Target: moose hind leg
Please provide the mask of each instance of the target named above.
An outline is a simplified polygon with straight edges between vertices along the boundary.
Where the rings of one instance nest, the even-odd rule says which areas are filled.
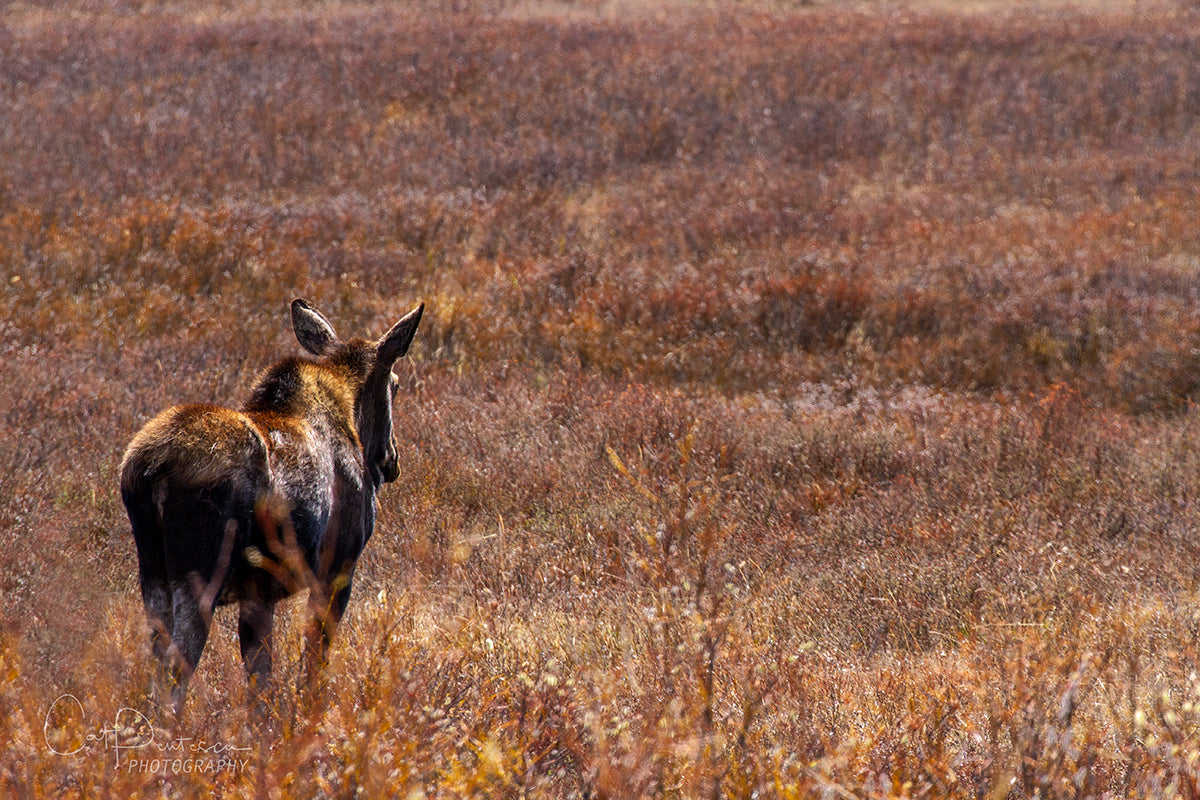
[[[170,647],[174,621],[173,603],[167,575],[167,568],[162,541],[162,534],[156,514],[147,505],[146,497],[133,493],[123,495],[133,528],[139,563],[139,583],[149,631],[151,650],[156,674],[152,688],[152,696],[160,708],[165,707],[165,695],[170,687],[167,653]]]
[[[142,575],[140,580],[142,597],[149,627],[152,653],[157,663],[163,662],[171,642],[171,633],[174,623],[174,618],[171,595],[165,579]]]
[[[170,643],[163,660],[167,673],[167,684],[170,688],[174,711],[177,717],[181,714],[186,696],[188,682],[198,663],[208,638],[212,614],[211,603],[203,603],[195,587],[187,582],[174,582],[171,587],[173,624]]]
[[[270,693],[272,669],[272,636],[274,617],[274,606],[258,599],[242,600],[239,609],[239,640],[241,654],[247,675],[252,712],[261,720],[265,715],[265,702]]]
[[[166,710],[173,700],[167,695],[173,695],[177,680],[172,664],[174,656],[170,654],[175,619],[172,596],[166,579],[160,576],[156,577],[143,574],[140,581],[143,601],[146,613],[155,673],[151,689],[153,701],[160,710]]]

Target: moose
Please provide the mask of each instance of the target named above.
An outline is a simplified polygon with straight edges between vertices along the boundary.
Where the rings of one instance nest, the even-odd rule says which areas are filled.
[[[340,339],[327,319],[300,298],[290,304],[296,340],[314,357],[288,357],[259,375],[242,410],[195,404],[173,406],[155,417],[134,436],[122,459],[120,488],[136,544],[140,585],[156,663],[155,698],[181,716],[189,681],[207,641],[214,607],[239,603],[238,639],[252,697],[260,711],[272,671],[271,639],[275,604],[294,593],[309,589],[303,680],[314,684],[349,599],[356,562],[374,531],[376,496],[383,483],[397,480],[399,469],[391,409],[399,383],[391,368],[408,350],[422,316],[423,303],[404,316],[380,340]]]

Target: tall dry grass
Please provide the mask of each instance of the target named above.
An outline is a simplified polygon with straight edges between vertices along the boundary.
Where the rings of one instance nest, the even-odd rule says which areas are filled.
[[[5,796],[796,797],[1197,797],[1200,793],[1196,499],[1198,241],[1195,146],[1200,108],[1200,17],[1184,2],[961,14],[878,5],[697,5],[620,15],[600,3],[80,3],[25,3],[0,21],[0,529],[0,794]],[[429,308],[402,377],[396,421],[404,476],[387,490],[331,662],[326,703],[306,714],[294,692],[302,603],[287,606],[278,639],[281,686],[269,736],[248,727],[233,616],[221,611],[182,723],[171,732],[151,725],[148,650],[116,475],[123,443],[155,411],[180,400],[236,403],[260,368],[293,351],[285,303],[302,294],[346,328],[377,330],[419,297]]]

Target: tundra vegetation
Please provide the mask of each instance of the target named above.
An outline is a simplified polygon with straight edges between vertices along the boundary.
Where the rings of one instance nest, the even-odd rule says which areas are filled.
[[[0,23],[0,787],[3,797],[1089,797],[1200,796],[1200,498],[1200,302],[1200,13],[1193,2],[890,5],[762,0],[613,5],[597,0],[424,0],[363,3],[326,0],[62,0],[7,5]],[[282,683],[271,737],[251,733],[233,610],[219,608],[178,729],[154,732],[143,723],[152,671],[130,530],[117,493],[121,451],[138,427],[172,403],[237,403],[260,370],[297,347],[285,311],[292,296],[308,297],[344,330],[380,332],[419,299],[427,303],[420,334],[398,369],[395,436],[401,478],[381,495],[375,534],[356,570],[355,593],[332,648],[323,705],[295,712],[303,599],[280,604],[275,641]]]

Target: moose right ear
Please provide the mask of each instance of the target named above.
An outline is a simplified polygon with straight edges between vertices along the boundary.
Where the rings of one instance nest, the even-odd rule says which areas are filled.
[[[305,350],[317,356],[323,356],[338,343],[338,338],[331,324],[318,312],[301,299],[294,299],[291,305],[293,328],[298,341]]]
[[[395,324],[391,329],[377,344],[377,358],[389,367],[399,358],[405,355],[417,329],[423,313],[424,303],[421,303]]]

